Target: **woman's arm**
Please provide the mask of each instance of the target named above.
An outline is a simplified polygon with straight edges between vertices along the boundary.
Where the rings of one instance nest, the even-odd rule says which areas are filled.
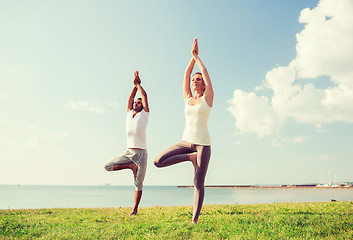
[[[197,38],[194,43],[195,47],[192,48],[197,50],[192,51],[193,58],[196,63],[202,74],[203,79],[205,84],[205,91],[204,93],[205,99],[207,103],[212,108],[214,95],[212,84],[207,70],[203,63],[198,55],[198,45]]]
[[[191,96],[192,98],[192,92],[190,86],[190,77],[195,64],[195,59],[192,57],[185,71],[183,85],[183,93],[184,101],[187,101]]]

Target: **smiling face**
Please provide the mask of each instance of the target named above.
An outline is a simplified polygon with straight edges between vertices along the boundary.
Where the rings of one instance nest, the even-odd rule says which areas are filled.
[[[194,74],[191,80],[191,86],[194,91],[201,91],[203,92],[205,88],[205,86],[201,73],[198,73]]]
[[[142,100],[143,99],[139,98],[134,102],[133,110],[134,108],[134,111],[138,112],[142,111],[143,107],[142,102]]]

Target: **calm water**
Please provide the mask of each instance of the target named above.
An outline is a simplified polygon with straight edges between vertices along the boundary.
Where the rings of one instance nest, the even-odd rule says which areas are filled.
[[[60,208],[93,207],[131,207],[133,202],[134,192],[134,187],[122,186],[32,186],[0,185],[0,209],[17,209],[40,208]],[[205,204],[242,204],[263,203],[286,202],[294,202],[329,201],[333,199],[340,201],[353,201],[353,189],[222,189],[206,188]],[[169,206],[192,205],[193,197],[193,189],[189,188],[178,188],[174,186],[145,186],[140,206]]]

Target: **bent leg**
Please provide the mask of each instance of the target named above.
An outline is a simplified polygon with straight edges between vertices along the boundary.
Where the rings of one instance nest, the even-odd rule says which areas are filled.
[[[128,149],[125,153],[112,158],[112,159],[105,164],[105,169],[108,171],[115,171],[125,169],[131,169],[133,173],[134,177],[134,179],[136,178],[137,170],[138,166],[131,160],[130,161],[129,155],[131,155],[130,151]]]
[[[157,156],[154,160],[154,165],[157,167],[164,167],[179,163],[185,161],[190,161],[189,157],[190,153],[192,153],[196,151],[196,149],[192,149],[191,144],[187,142],[183,141],[180,142],[169,147],[157,155]]]
[[[126,151],[125,153],[114,157],[109,161],[105,164],[105,169],[108,171],[114,171],[124,169],[129,167],[123,165],[127,165],[133,163],[126,155],[127,153]]]
[[[197,223],[200,212],[203,204],[204,196],[204,183],[205,179],[211,154],[211,147],[209,146],[204,146],[198,145],[197,147],[196,145],[197,153],[197,161],[195,174],[194,179],[194,194],[193,215],[193,220],[192,218],[193,223]]]

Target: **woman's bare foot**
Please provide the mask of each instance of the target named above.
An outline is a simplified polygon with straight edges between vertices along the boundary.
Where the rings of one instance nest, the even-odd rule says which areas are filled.
[[[197,164],[197,153],[191,153],[193,154],[189,154],[189,159],[192,163],[194,168],[194,173],[196,172]]]

